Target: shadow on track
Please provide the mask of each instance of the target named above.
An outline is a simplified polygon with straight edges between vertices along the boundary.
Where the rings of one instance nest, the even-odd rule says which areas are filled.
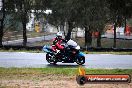
[[[46,67],[50,67],[61,68],[78,68],[79,66],[80,65],[76,65],[64,64],[58,64],[54,65],[52,64],[47,64]],[[86,65],[81,65],[84,66]]]

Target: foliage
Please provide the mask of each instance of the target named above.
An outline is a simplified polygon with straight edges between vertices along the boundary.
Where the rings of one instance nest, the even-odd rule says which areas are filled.
[[[57,27],[58,29],[58,27],[63,25],[64,26],[67,22],[68,26],[68,29],[67,37],[70,37],[71,33],[73,28],[78,27],[84,28],[85,30],[85,35],[86,41],[84,42],[88,42],[91,43],[92,41],[91,32],[96,31],[100,32],[101,35],[104,26],[107,22],[116,23],[115,27],[115,29],[117,25],[122,25],[124,21],[125,20],[129,18],[132,14],[132,10],[130,10],[132,7],[132,0],[5,0],[5,8],[6,14],[10,14],[12,16],[13,24],[14,26],[15,24],[15,22],[21,22],[23,26],[23,34],[25,45],[26,43],[26,24],[29,20],[30,13],[33,12],[38,18],[39,16],[37,15],[41,15],[41,17],[45,17],[47,22]],[[52,10],[52,13],[50,14],[45,14],[44,11],[46,10],[48,9]],[[99,38],[99,40],[98,43],[100,40]]]

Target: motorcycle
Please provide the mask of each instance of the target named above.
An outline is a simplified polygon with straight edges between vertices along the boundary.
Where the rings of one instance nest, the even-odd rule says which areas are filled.
[[[80,46],[74,41],[70,39],[70,40],[64,43],[61,44],[64,46],[64,50],[62,51],[63,50],[58,50],[56,54],[54,51],[53,51],[51,46],[46,45],[43,47],[43,51],[46,52],[46,59],[48,63],[52,64],[56,64],[57,62],[68,63],[74,63],[75,62],[79,65],[81,65],[85,63],[85,58],[84,54],[80,51]]]

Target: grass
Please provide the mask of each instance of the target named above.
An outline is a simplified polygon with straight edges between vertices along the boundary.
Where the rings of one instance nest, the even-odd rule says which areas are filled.
[[[11,74],[15,75],[14,74],[16,75],[21,74],[32,74],[30,75],[37,74],[54,74],[58,75],[56,74],[60,75],[58,74],[65,75],[73,75],[77,73],[77,69],[69,68],[0,68],[0,75]]]
[[[18,75],[39,75],[43,74],[48,75],[52,74],[53,75],[59,75],[70,76],[74,76],[78,74],[78,68],[58,68],[53,67],[49,68],[0,68],[0,77],[3,77],[11,75],[17,76]],[[132,75],[132,69],[85,69],[87,74],[128,74]]]
[[[76,76],[79,74],[78,69],[79,68],[65,68],[53,67],[49,68],[49,67],[47,68],[0,68],[0,81],[9,80],[9,83],[13,81],[12,80],[18,81],[18,83],[20,79],[22,81],[20,82],[26,81],[35,83],[39,83],[46,80],[49,81],[54,81],[52,82],[65,80],[69,81],[73,80],[75,81]],[[84,69],[86,70],[86,74],[130,74],[128,75],[132,76],[132,69]]]
[[[22,87],[23,88],[36,87],[34,88],[42,87],[42,85],[44,85],[43,87],[61,87],[65,86],[70,85],[70,87],[72,87],[71,83],[72,83],[76,85],[75,82],[76,75],[78,74],[78,68],[56,68],[50,67],[52,68],[0,68],[0,88],[18,88]],[[86,74],[130,74],[132,77],[132,69],[84,69],[86,70]],[[113,85],[112,83],[111,87],[113,87],[114,86],[119,88],[120,86],[119,87],[117,86],[118,84]],[[111,88],[109,86],[109,85],[107,85],[105,86]],[[89,88],[89,86],[86,86],[86,88]],[[96,87],[94,84],[93,87]],[[130,86],[132,85],[127,84]],[[105,85],[103,85],[104,88]],[[70,83],[68,83],[69,81]],[[90,86],[92,86],[91,84]],[[76,87],[78,87],[77,85]],[[100,85],[99,87],[101,87]],[[124,85],[123,87],[125,87]],[[127,88],[127,85],[126,86]]]

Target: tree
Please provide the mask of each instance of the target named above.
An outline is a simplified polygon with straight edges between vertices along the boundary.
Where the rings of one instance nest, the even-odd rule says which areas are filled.
[[[19,13],[20,11],[20,17],[21,15],[20,20],[22,22],[23,28],[23,46],[26,46],[27,42],[26,28],[26,23],[27,25],[28,19],[30,17],[28,17],[32,9],[32,7],[33,1],[31,0],[16,0],[16,6],[15,10],[17,7],[18,11]]]
[[[57,27],[57,28],[62,24],[64,24],[65,20],[64,16],[65,16],[64,12],[65,14],[64,9],[65,5],[64,0],[59,1],[61,0],[52,0],[50,9],[52,10],[52,14],[47,15],[47,19],[48,23],[49,23]]]
[[[70,38],[70,37],[72,30],[74,27],[78,27],[85,28],[85,46],[87,46],[87,47],[91,45],[92,41],[92,33],[93,29],[97,25],[99,26],[97,27],[102,28],[99,30],[103,30],[103,28],[105,21],[107,13],[106,14],[107,10],[106,12],[107,9],[105,5],[106,3],[107,2],[103,0],[99,1],[101,0],[52,0],[51,5],[52,14],[49,17],[48,23],[49,22],[54,25],[58,26],[64,24],[66,22],[68,23],[68,27],[69,26],[67,31],[68,31],[66,38],[68,41]],[[99,41],[100,43],[100,40]]]
[[[123,14],[125,26],[125,31],[126,29],[126,24],[127,24],[126,20],[130,18],[131,18],[132,14],[132,11],[130,10],[132,7],[132,0],[128,0],[124,2],[126,3],[125,4]]]
[[[26,30],[26,24],[28,21],[28,14],[31,10],[31,3],[32,5],[31,1],[33,0],[6,0],[6,4],[4,5],[6,5],[5,9],[6,7],[6,12],[11,15],[13,16],[14,21],[17,21],[22,23],[23,31],[23,46],[26,46],[27,41]]]
[[[67,32],[68,30],[66,37],[65,36],[66,40],[69,40],[70,39],[72,30],[75,26],[75,21],[78,14],[77,7],[78,9],[77,5],[79,0],[52,0],[51,4],[51,8],[50,9],[52,10],[52,14],[50,15],[49,16],[49,20],[47,21],[56,26],[64,25],[65,23],[65,21],[68,25],[68,29]]]
[[[91,46],[92,40],[92,32],[98,29],[100,35],[98,39],[98,44],[97,44],[99,48],[101,45],[101,33],[102,31],[107,18],[107,16],[108,12],[107,14],[108,8],[106,6],[106,1],[104,0],[82,0],[84,1],[79,1],[80,4],[78,6],[79,10],[78,8],[78,13],[81,15],[78,15],[76,22],[77,25],[83,28],[85,28],[85,46],[87,47]]]
[[[5,15],[5,2],[6,1],[2,0],[2,2],[0,2],[2,5],[0,15],[3,15],[1,16],[0,17],[1,17],[0,22],[0,46],[2,46],[2,42],[3,34],[4,23]]]
[[[27,42],[26,29],[26,25],[29,19],[28,19],[30,15],[31,12],[32,14],[32,11],[36,11],[34,13],[36,14],[40,12],[40,10],[43,14],[44,13],[43,11],[47,9],[46,7],[48,2],[51,0],[7,0],[6,7],[6,11],[7,11],[11,14],[13,15],[15,21],[18,21],[22,23],[23,31],[23,46],[26,46]]]
[[[119,25],[123,22],[122,20],[124,17],[125,21],[125,28],[126,26],[126,19],[131,16],[129,15],[132,15],[132,11],[129,9],[132,8],[132,0],[107,0],[109,4],[109,7],[111,11],[111,14],[114,25],[114,42],[113,47],[116,48],[116,29],[117,25]]]
[[[105,25],[108,21],[110,13],[108,6],[107,8],[108,4],[106,1],[107,0],[98,0],[97,3],[96,7],[97,5],[98,9],[97,7],[97,13],[95,17],[96,17],[95,21],[93,22],[96,24],[93,26],[97,28],[95,28],[98,33],[97,42],[97,47],[101,47],[101,35],[104,29]]]

